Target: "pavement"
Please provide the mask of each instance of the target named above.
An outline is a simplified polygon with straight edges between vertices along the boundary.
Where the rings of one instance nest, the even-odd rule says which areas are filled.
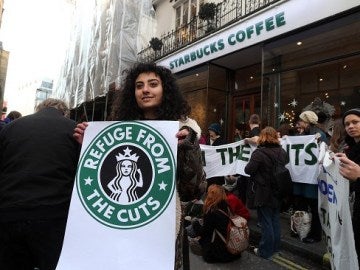
[[[319,269],[330,269],[328,258],[326,255],[327,251],[326,246],[324,239],[322,241],[313,243],[304,243],[297,237],[291,236],[290,214],[284,213],[280,213],[281,235],[281,250],[291,254],[295,254],[299,257],[312,262],[320,267]],[[261,236],[261,228],[257,226],[257,217],[256,210],[250,210],[251,214],[251,218],[248,224],[250,229],[250,244],[257,246]]]
[[[302,270],[331,269],[329,262],[329,258],[326,254],[326,244],[324,240],[319,242],[309,244],[301,242],[299,238],[290,236],[290,215],[286,213],[280,213],[281,235],[281,255],[275,259],[271,260],[266,260],[256,256],[252,253],[254,245],[257,248],[261,235],[261,228],[257,226],[257,217],[256,210],[250,210],[251,216],[248,224],[250,231],[250,245],[247,251],[244,252],[239,260],[226,264],[208,264],[203,261],[201,256],[195,255],[190,250],[190,269],[211,270],[231,270],[247,268],[248,270],[253,269],[293,269]]]

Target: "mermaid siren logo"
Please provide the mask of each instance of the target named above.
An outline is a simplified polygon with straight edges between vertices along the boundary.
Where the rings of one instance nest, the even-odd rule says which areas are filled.
[[[137,161],[139,157],[135,154],[131,155],[131,151],[128,146],[124,151],[126,155],[119,154],[116,158],[117,162],[116,169],[116,177],[111,180],[107,186],[111,192],[110,198],[117,202],[121,204],[127,204],[138,200],[138,196],[136,192],[136,187],[143,187],[143,179],[141,169],[137,169]]]
[[[157,130],[141,122],[117,122],[110,125],[103,130],[89,143],[80,160],[76,180],[78,194],[83,205],[89,214],[98,221],[107,226],[119,229],[130,229],[143,226],[153,221],[164,212],[171,200],[175,189],[175,163],[173,154],[167,142]]]

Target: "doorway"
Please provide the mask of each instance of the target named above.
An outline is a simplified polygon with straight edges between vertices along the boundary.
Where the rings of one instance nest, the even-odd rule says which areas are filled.
[[[255,94],[234,96],[232,101],[231,120],[231,126],[230,130],[231,132],[229,137],[230,141],[234,141],[235,128],[238,124],[241,128],[241,135],[243,139],[248,136],[250,129],[248,123],[250,115],[255,114],[259,114],[260,116],[261,110],[261,96],[259,92]]]

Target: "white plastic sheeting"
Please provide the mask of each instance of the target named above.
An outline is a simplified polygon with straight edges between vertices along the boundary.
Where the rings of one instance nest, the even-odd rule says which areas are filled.
[[[71,37],[67,53],[57,85],[54,96],[67,102],[71,108],[76,107],[86,101],[90,101],[99,96],[104,96],[108,92],[109,86],[112,82],[119,86],[123,78],[123,72],[137,61],[137,54],[140,49],[148,44],[149,40],[155,35],[155,24],[154,13],[151,0],[76,0],[74,3],[74,12],[73,19],[74,27]]]

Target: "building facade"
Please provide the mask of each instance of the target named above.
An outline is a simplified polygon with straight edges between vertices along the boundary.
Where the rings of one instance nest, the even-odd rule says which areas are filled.
[[[40,87],[37,88],[35,92],[35,103],[34,108],[35,108],[42,102],[48,98],[52,97],[53,87],[54,84],[52,79],[43,79],[41,82]]]
[[[4,103],[4,93],[5,85],[7,70],[9,56],[9,52],[4,50],[2,44],[1,40],[0,42],[0,110],[2,113],[1,117],[3,117],[6,113],[6,106]],[[0,0],[0,26],[1,28],[2,19],[4,8],[3,9],[4,4],[4,0]]]
[[[139,58],[143,61],[154,61],[169,68],[176,74],[181,89],[192,107],[192,115],[205,131],[210,123],[217,122],[222,124],[225,137],[231,142],[236,124],[246,124],[251,114],[256,113],[262,117],[262,126],[270,125],[277,128],[284,123],[295,124],[298,115],[305,109],[323,113],[321,119],[326,128],[330,127],[333,119],[340,117],[345,110],[360,106],[360,4],[358,0],[339,1],[335,0],[290,0],[284,1],[272,0],[236,0],[214,1],[215,15],[209,19],[200,19],[201,6],[211,1],[193,0],[153,0],[157,23],[157,36],[161,41],[162,46],[160,50],[146,48],[139,53]]]

